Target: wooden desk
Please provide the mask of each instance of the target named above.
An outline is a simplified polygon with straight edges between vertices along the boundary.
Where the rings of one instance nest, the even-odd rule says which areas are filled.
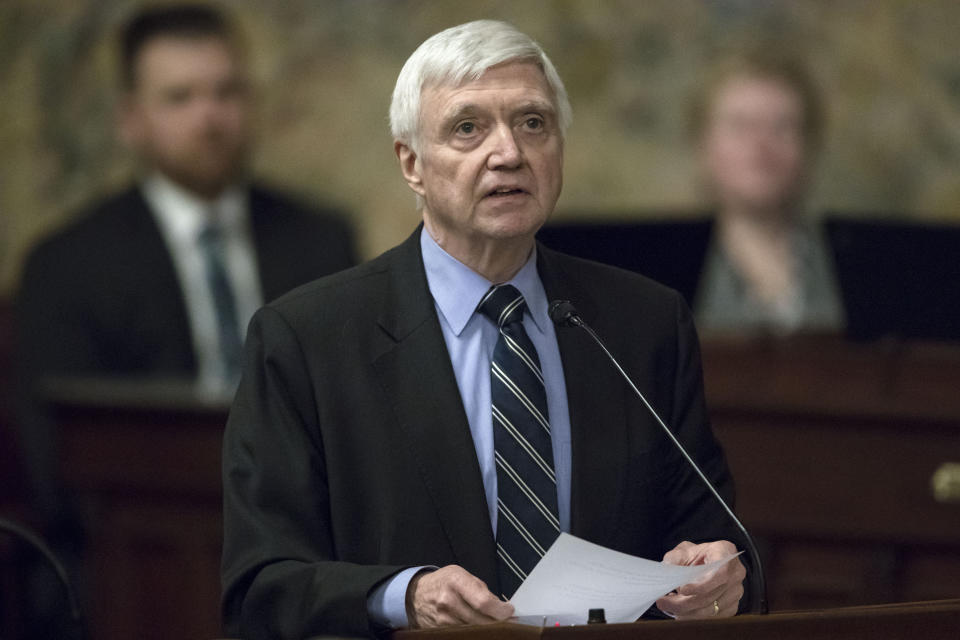
[[[717,433],[724,444],[738,484],[740,514],[763,543],[773,610],[957,597],[960,593],[960,504],[933,500],[930,478],[944,461],[960,461],[960,348],[924,345],[902,347],[864,346],[832,341],[764,341],[710,340],[703,345],[707,391]],[[95,636],[100,639],[214,637],[219,633],[219,564],[221,537],[220,445],[226,405],[202,401],[182,386],[115,385],[98,387],[62,387],[54,399],[63,429],[64,470],[68,483],[83,501],[91,530],[94,600],[91,616]]]
[[[960,460],[960,345],[858,345],[829,340],[749,341],[730,339],[704,342],[704,363],[708,402],[717,435],[725,447],[738,489],[738,512],[752,532],[763,540],[772,608],[805,608],[942,598],[960,595],[960,487],[948,488],[940,476],[940,500],[934,498],[933,476]]]

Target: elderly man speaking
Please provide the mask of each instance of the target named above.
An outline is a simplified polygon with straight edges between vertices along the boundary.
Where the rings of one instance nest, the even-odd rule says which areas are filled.
[[[511,618],[509,598],[561,530],[629,554],[681,564],[703,563],[730,553],[736,535],[724,513],[586,333],[553,326],[548,313],[549,300],[568,299],[610,344],[643,391],[723,494],[732,495],[732,479],[709,425],[704,403],[698,343],[689,311],[678,294],[638,275],[559,254],[537,244],[534,236],[552,212],[562,188],[564,136],[572,114],[562,82],[543,50],[527,36],[501,21],[476,21],[446,30],[424,41],[401,69],[390,110],[394,147],[404,178],[417,197],[424,221],[405,242],[370,262],[301,287],[257,312],[248,332],[243,377],[224,440],[224,504],[223,612],[228,631],[246,638],[300,638],[319,634],[368,635],[391,629],[482,623]],[[704,581],[682,587],[656,603],[661,610],[677,618],[735,614],[743,594],[744,566],[735,560]]]

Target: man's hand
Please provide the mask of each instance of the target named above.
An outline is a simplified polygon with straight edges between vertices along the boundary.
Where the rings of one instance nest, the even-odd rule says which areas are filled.
[[[735,558],[696,582],[685,585],[673,592],[657,600],[656,605],[663,612],[677,619],[707,618],[716,616],[727,617],[735,615],[744,592],[742,583],[746,575],[746,571],[739,558]],[[719,560],[736,552],[736,547],[728,541],[721,541],[699,544],[683,541],[675,548],[664,555],[663,561],[670,564],[683,565],[700,565]]]
[[[434,571],[418,573],[409,583],[406,599],[408,622],[411,629],[456,625],[488,623],[505,620],[514,614],[511,603],[502,601],[489,591],[485,583],[459,566],[450,565]]]

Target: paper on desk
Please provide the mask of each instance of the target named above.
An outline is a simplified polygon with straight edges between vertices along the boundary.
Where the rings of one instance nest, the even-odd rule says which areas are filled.
[[[690,566],[679,566],[644,559],[608,549],[562,532],[559,537],[528,576],[511,599],[518,622],[541,624],[543,618],[563,624],[585,624],[590,608],[604,608],[607,623],[632,622],[641,616],[658,598],[683,585],[695,581],[738,555],[734,554],[709,564]]]

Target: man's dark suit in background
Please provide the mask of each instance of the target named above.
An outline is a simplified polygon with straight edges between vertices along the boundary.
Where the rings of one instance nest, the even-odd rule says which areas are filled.
[[[156,221],[138,187],[131,188],[102,202],[67,229],[46,240],[32,252],[26,264],[18,301],[18,338],[22,351],[21,360],[37,375],[64,374],[192,377],[196,372],[196,362],[185,303],[173,262]],[[353,234],[342,216],[334,212],[313,210],[275,191],[254,187],[248,192],[251,234],[264,300],[269,301],[300,284],[355,264]]]
[[[475,450],[423,267],[418,231],[402,245],[370,263],[301,287],[257,313],[248,332],[245,374],[230,418],[225,443],[224,613],[229,633],[253,637],[304,637],[318,633],[369,634],[367,595],[376,584],[406,566],[459,564],[497,590],[496,552]],[[582,330],[558,329],[557,336],[565,372],[572,431],[572,534],[639,557],[659,558],[682,540],[738,539],[721,510],[590,338]],[[722,454],[707,425],[697,340],[688,308],[679,295],[636,274],[559,254],[540,245],[538,269],[549,299],[569,299],[607,341],[641,388],[728,499],[734,488]]]

